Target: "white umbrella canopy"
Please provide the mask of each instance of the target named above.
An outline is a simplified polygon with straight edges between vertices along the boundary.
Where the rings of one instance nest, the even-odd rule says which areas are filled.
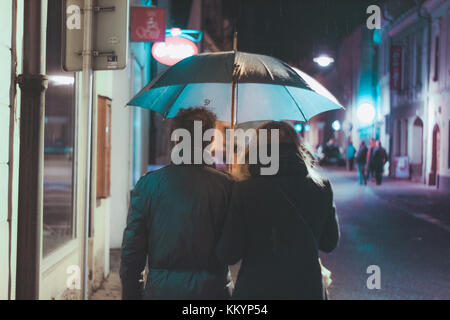
[[[235,124],[259,121],[282,120],[307,121],[315,115],[332,110],[343,109],[337,101],[324,94],[323,86],[313,81],[300,71],[295,70],[285,63],[272,57],[235,51],[201,54],[184,59],[170,68],[147,86],[127,104],[158,111],[166,118],[174,117],[180,109],[191,107],[203,106],[212,110],[220,121],[230,122],[234,118]],[[234,95],[234,108],[232,108],[232,99]]]
[[[292,67],[294,71],[296,71],[315,92],[323,96],[333,102],[337,105],[341,106],[343,108],[342,106],[335,96],[330,92],[320,83],[315,79],[309,75],[295,67]]]

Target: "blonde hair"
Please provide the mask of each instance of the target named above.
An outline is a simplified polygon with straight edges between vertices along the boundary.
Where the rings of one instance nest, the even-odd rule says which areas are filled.
[[[269,130],[279,130],[279,144],[292,144],[298,152],[301,161],[304,165],[307,171],[307,175],[317,186],[324,187],[324,182],[322,178],[315,169],[317,164],[312,151],[306,144],[302,143],[300,137],[291,124],[283,121],[271,121],[263,124],[256,129],[257,131],[256,139],[259,139],[258,131],[262,129]],[[237,168],[234,173],[238,179],[244,179],[251,176],[249,169],[248,156],[248,145],[245,154],[245,164],[237,166]],[[270,138],[271,134],[267,134],[267,144],[271,144]]]

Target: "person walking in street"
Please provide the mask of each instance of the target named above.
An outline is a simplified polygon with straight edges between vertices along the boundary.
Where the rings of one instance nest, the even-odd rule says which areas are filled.
[[[266,299],[324,299],[321,267],[318,258],[319,250],[330,253],[337,247],[339,236],[339,227],[330,183],[319,176],[313,168],[314,158],[304,145],[300,143],[300,138],[292,126],[284,122],[269,122],[257,130],[268,129],[267,136],[271,137],[271,130],[279,130],[279,171],[274,175],[261,175],[261,168],[265,166],[260,163],[248,165],[249,177],[234,184],[232,196],[224,229],[217,248],[217,256],[222,263],[232,265],[242,259],[241,267],[236,283],[232,299],[247,299],[251,300]],[[262,142],[269,145],[269,141]],[[261,141],[257,144],[261,147]]]
[[[359,180],[360,185],[366,185],[367,181],[365,171],[365,165],[366,167],[368,149],[367,149],[365,141],[361,141],[359,149],[356,155],[356,159],[358,172]]]
[[[354,162],[356,151],[355,147],[353,145],[352,141],[349,141],[347,149],[347,167],[349,171],[353,171],[354,166]]]
[[[185,164],[177,165],[173,163],[157,171],[147,174],[140,179],[132,192],[126,228],[124,232],[121,259],[120,275],[122,283],[123,299],[182,300],[212,299],[216,300],[230,298],[226,287],[228,270],[226,264],[220,263],[215,254],[216,245],[223,228],[234,180],[231,176],[205,164]],[[213,113],[205,108],[188,108],[180,111],[173,120],[175,129],[183,129],[188,131],[194,140],[194,121],[201,121],[202,125],[201,133],[203,138],[204,132],[215,127],[216,117]],[[141,288],[142,274],[148,262],[148,273],[145,289]],[[204,148],[211,142],[204,142]]]
[[[377,185],[381,185],[382,181],[383,172],[385,163],[388,161],[388,157],[385,149],[381,146],[381,142],[377,139],[376,144],[376,145],[373,151],[372,161],[373,163],[373,168],[375,173],[376,183]]]
[[[376,142],[375,139],[371,138],[370,138],[369,142],[369,146],[367,154],[366,165],[366,180],[369,181],[370,181],[371,178],[373,180],[375,177],[374,168],[372,159],[375,146]]]

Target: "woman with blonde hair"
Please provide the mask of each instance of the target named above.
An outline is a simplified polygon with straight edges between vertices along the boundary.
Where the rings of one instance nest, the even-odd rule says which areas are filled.
[[[278,172],[274,175],[261,175],[261,162],[246,165],[247,178],[235,183],[225,225],[217,250],[217,256],[222,263],[232,265],[243,259],[233,294],[233,299],[325,299],[325,293],[318,251],[331,252],[338,244],[339,230],[331,185],[314,170],[314,159],[311,152],[301,143],[300,138],[292,126],[285,122],[270,122],[261,126],[258,131],[264,129],[268,131],[267,136],[271,137],[272,130],[278,130],[279,137],[279,166]],[[267,142],[268,150],[272,150],[269,139],[265,141],[258,141],[258,146]]]

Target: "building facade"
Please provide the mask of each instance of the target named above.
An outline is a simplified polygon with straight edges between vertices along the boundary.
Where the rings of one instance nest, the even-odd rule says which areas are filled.
[[[306,136],[316,146],[327,141],[330,137],[334,137],[344,153],[347,143],[351,140],[356,147],[362,139],[368,142],[369,138],[379,139],[389,155],[389,171],[391,176],[424,183],[449,191],[449,143],[450,139],[449,124],[450,30],[449,13],[450,1],[428,0],[417,4],[394,2],[386,2],[383,7],[383,16],[381,29],[370,30],[365,26],[359,27],[344,39],[337,51],[335,65],[330,69],[321,72],[314,76],[333,93],[346,109],[345,112],[331,112],[311,119],[311,132]],[[341,124],[340,131],[332,132],[331,125],[334,120],[339,120]]]
[[[85,116],[87,108],[82,102],[82,77],[80,72],[70,73],[62,70],[61,54],[62,48],[63,0],[9,0],[0,2],[0,14],[3,24],[0,34],[0,52],[2,71],[0,82],[0,198],[0,299],[23,299],[17,288],[28,288],[20,274],[19,256],[34,255],[25,248],[19,252],[21,238],[17,232],[21,224],[19,202],[19,177],[25,173],[20,165],[21,156],[26,156],[27,150],[21,149],[21,142],[27,135],[27,127],[21,122],[22,90],[18,83],[24,68],[25,56],[29,53],[22,46],[32,37],[39,42],[40,51],[38,55],[42,64],[41,72],[48,80],[44,101],[45,105],[43,134],[42,167],[39,172],[42,195],[39,212],[35,212],[41,225],[37,240],[37,285],[34,299],[81,299],[83,291],[81,276],[84,268],[83,257],[87,255],[88,294],[99,287],[109,272],[109,248],[121,246],[117,239],[122,237],[130,192],[133,186],[133,176],[145,173],[148,160],[149,112],[126,107],[126,102],[149,81],[151,74],[150,56],[151,52],[150,44],[138,43],[129,45],[129,55],[126,69],[118,71],[96,71],[93,75],[92,143],[89,174],[87,168],[86,139],[89,126]],[[27,8],[32,3],[37,6],[36,17],[41,16],[40,23],[41,27],[32,34],[24,33]],[[87,247],[85,250],[82,231],[87,218],[89,222]],[[86,199],[83,194],[88,180],[86,175],[90,175],[90,196]],[[130,5],[151,5],[151,1],[137,1],[130,1]],[[90,207],[90,215],[86,216],[86,206]]]
[[[389,151],[393,167],[391,172],[395,177],[398,173],[395,167],[406,166],[406,174],[410,179],[448,190],[449,170],[448,166],[449,150],[448,114],[449,104],[449,79],[450,61],[448,56],[449,46],[449,13],[450,3],[446,1],[436,1],[428,0],[417,6],[405,9],[400,13],[395,12],[395,8],[385,7],[388,18],[383,21],[380,61],[380,92],[383,106],[390,112],[386,119],[387,131],[390,136],[390,146]]]

